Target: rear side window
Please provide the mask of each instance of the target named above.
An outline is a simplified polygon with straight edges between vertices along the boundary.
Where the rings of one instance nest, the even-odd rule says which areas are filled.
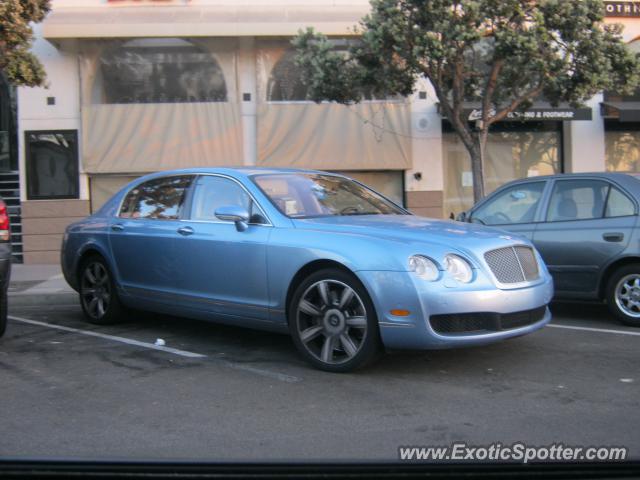
[[[599,180],[565,180],[556,182],[551,198],[547,215],[547,221],[552,222],[593,219],[602,217],[609,187],[609,183]]]
[[[635,207],[631,199],[630,199],[616,187],[612,187],[608,199],[605,213],[605,217],[617,217],[635,215]]]
[[[140,218],[166,220],[178,219],[184,202],[186,192],[190,185],[193,178],[192,176],[175,176],[151,180],[140,185],[129,192],[123,202],[119,215],[123,218]]]

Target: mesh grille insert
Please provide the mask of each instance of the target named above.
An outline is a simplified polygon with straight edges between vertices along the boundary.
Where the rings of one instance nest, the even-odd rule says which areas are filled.
[[[514,246],[501,248],[489,251],[484,254],[484,258],[492,272],[498,281],[503,284],[509,284],[520,283],[526,281],[533,281],[539,277],[539,271],[535,255],[532,249],[526,246]]]

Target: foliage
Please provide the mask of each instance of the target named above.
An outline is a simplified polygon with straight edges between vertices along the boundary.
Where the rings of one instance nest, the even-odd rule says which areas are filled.
[[[40,86],[45,83],[46,75],[43,67],[34,54],[30,52],[33,41],[33,32],[30,22],[42,22],[50,8],[50,0],[0,0],[0,71],[5,75],[9,82],[15,85],[32,86]]]
[[[484,195],[482,163],[489,127],[515,111],[527,109],[536,98],[544,98],[552,103],[567,102],[576,106],[606,88],[630,93],[639,82],[639,64],[636,55],[628,50],[621,37],[622,26],[603,23],[604,6],[601,0],[371,0],[371,13],[364,18],[355,30],[362,40],[353,45],[346,56],[333,51],[327,37],[310,29],[300,32],[293,42],[298,52],[296,60],[303,72],[303,80],[309,87],[311,96],[315,101],[328,100],[349,104],[362,100],[361,91],[366,86],[379,97],[391,94],[409,95],[419,77],[427,77],[433,86],[443,113],[449,120],[471,156],[476,202]],[[481,101],[481,118],[472,125],[463,114],[464,103],[470,100]]]

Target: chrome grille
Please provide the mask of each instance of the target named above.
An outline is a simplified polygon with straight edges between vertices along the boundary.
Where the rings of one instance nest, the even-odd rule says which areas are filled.
[[[539,276],[539,272],[537,263],[534,252],[530,247],[524,246],[512,246],[489,251],[484,254],[485,259],[492,272],[498,281],[503,284],[512,284],[536,280]]]
[[[523,246],[515,246],[514,249],[516,253],[526,280],[531,281],[535,280],[539,277],[539,273],[538,266],[533,250],[529,247]]]

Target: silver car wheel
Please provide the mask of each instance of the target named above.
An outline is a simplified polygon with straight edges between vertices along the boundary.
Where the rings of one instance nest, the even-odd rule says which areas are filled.
[[[87,265],[84,270],[82,275],[80,287],[80,295],[86,311],[88,315],[95,319],[99,319],[103,317],[108,309],[111,298],[111,286],[108,272],[103,264],[99,262],[92,262]]]
[[[617,283],[615,290],[615,301],[617,306],[624,314],[634,318],[640,318],[640,274],[631,274],[623,277]]]
[[[364,345],[367,333],[367,319],[366,310],[362,301],[355,291],[345,283],[336,280],[326,279],[313,284],[305,290],[298,303],[296,317],[297,334],[304,348],[313,356],[324,363],[336,365],[347,362],[355,357]]]

